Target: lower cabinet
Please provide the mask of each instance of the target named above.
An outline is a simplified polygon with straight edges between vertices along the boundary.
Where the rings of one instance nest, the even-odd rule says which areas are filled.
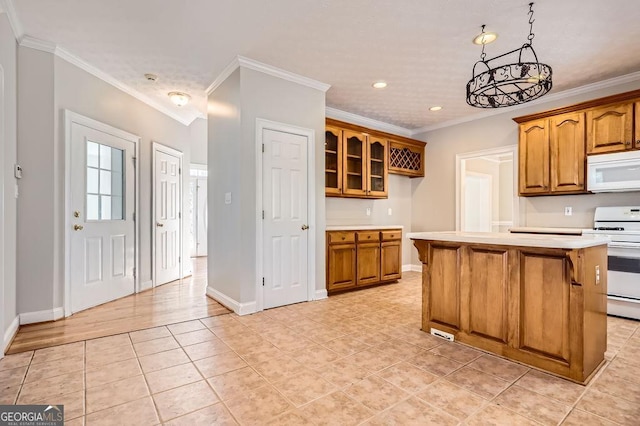
[[[327,289],[329,293],[393,281],[401,279],[401,252],[402,232],[400,228],[393,230],[379,230],[327,231]]]

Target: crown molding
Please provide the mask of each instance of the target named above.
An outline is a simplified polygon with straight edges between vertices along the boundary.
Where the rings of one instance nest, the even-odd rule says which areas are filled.
[[[240,66],[239,62],[238,57],[235,57],[223,70],[209,86],[205,91],[207,96],[211,95],[211,94]]]
[[[22,37],[20,44],[21,47],[26,47],[50,53],[70,63],[133,97],[184,125],[188,126],[197,118],[203,114],[198,112],[187,118],[177,114],[149,97],[125,84],[62,48],[50,42],[42,40],[27,35]]]
[[[385,132],[407,137],[412,137],[412,130],[380,121],[355,114],[334,108],[330,107],[326,107],[325,112],[326,117],[342,121]]]
[[[519,110],[533,106],[592,92],[598,90],[636,81],[640,81],[640,71],[597,82],[551,94],[527,103],[515,106],[509,108],[508,112]],[[412,136],[427,132],[478,120],[489,117],[506,113],[505,109],[497,109],[482,113],[456,119],[412,130]]]
[[[237,68],[242,67],[254,70],[260,72],[285,80],[325,92],[331,87],[330,85],[301,75],[297,74],[269,65],[239,55],[231,61],[218,76],[206,90],[208,96],[227,79]]]
[[[0,0],[0,13],[6,13],[15,38],[20,42],[24,36],[24,32],[22,24],[18,17],[16,12],[15,7],[13,0]]]

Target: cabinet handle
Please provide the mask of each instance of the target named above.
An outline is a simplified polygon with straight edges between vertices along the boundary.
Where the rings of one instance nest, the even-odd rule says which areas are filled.
[[[640,147],[640,140],[637,140],[636,143],[636,147]]]
[[[370,239],[371,237],[372,236],[367,236],[367,239]]]
[[[347,238],[343,236],[342,239],[343,240],[345,240]]]
[[[631,146],[631,141],[627,141],[626,144],[626,146]]]

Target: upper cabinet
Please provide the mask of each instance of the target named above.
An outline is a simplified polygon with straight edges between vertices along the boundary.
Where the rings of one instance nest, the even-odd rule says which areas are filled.
[[[625,103],[623,104],[615,104],[592,109],[587,111],[587,154],[595,154],[622,151],[634,148],[633,134],[634,110],[634,103]]]
[[[424,176],[424,147],[426,143],[383,133],[328,118],[325,133],[325,187],[327,196],[349,197],[356,198],[388,198],[389,176],[391,169],[390,156],[390,146],[394,146],[396,150],[404,151],[407,146],[411,148],[410,154],[403,152],[409,159],[396,166],[393,173],[406,174],[412,176]]]
[[[402,141],[393,139],[389,141],[389,172],[391,173],[403,175],[411,177],[424,177],[424,159],[425,142],[413,141],[406,140]]]
[[[513,119],[519,124],[519,192],[521,196],[571,194],[586,193],[586,156],[640,148],[640,90],[634,91]]]

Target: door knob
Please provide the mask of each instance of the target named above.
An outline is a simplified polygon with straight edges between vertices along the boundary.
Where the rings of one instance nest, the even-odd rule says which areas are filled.
[[[75,224],[73,228],[76,232],[77,231],[83,230],[83,226],[81,225]]]
[[[157,222],[156,226],[158,227],[162,227],[165,225],[161,224],[163,223]]]
[[[305,224],[303,224],[301,228],[303,231],[309,229],[309,228],[310,227]]]

